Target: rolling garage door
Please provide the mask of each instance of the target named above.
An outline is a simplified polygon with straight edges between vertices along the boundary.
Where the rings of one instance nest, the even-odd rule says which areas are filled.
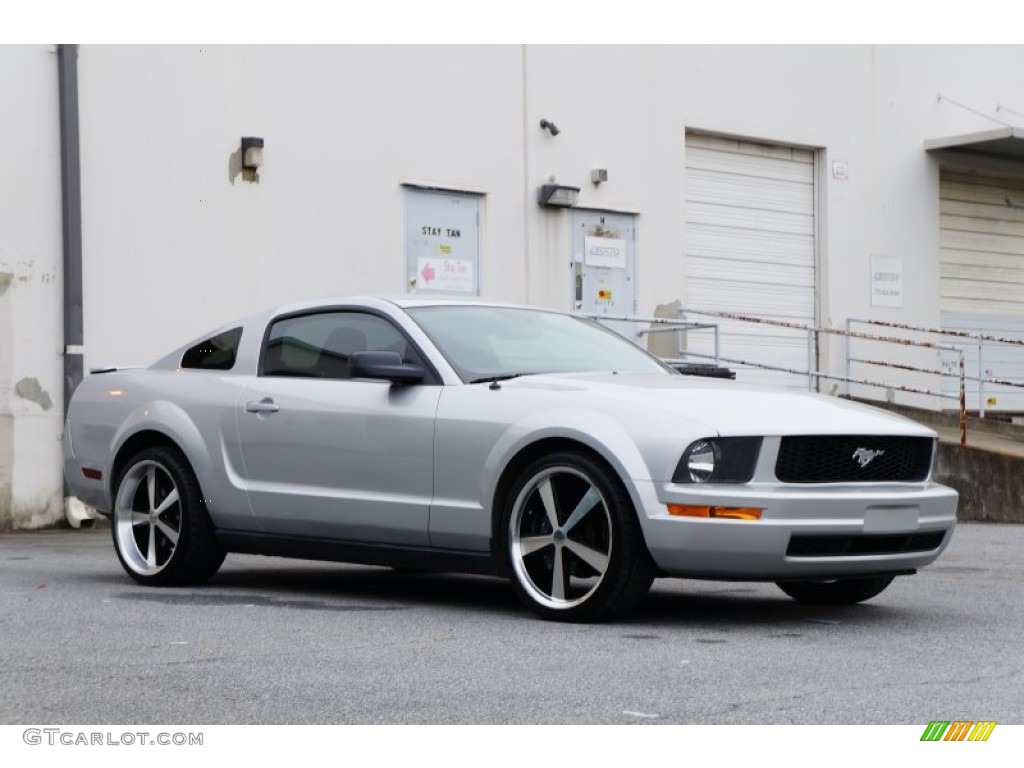
[[[942,170],[940,177],[940,256],[941,260],[940,301],[943,328],[977,331],[1017,339],[1024,339],[1024,181]],[[982,364],[979,368],[977,346],[969,345],[964,348],[968,374],[977,375],[980,369],[990,378],[1024,382],[1024,348],[1004,345],[986,345]],[[1024,411],[1024,389],[985,385],[985,407],[987,411]],[[979,408],[978,387],[969,383],[968,408]],[[947,388],[951,389],[955,383],[947,379]]]
[[[813,151],[696,134],[686,134],[686,282],[684,308],[732,312],[813,326],[816,318],[815,167]],[[808,361],[808,346],[806,333],[769,326],[720,320],[722,356],[806,371]],[[807,378],[726,363],[737,371],[737,379],[778,386],[807,387]],[[713,346],[708,332],[690,332],[687,341],[688,351],[710,353]]]

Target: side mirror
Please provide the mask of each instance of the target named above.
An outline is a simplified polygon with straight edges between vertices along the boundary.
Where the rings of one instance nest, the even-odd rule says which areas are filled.
[[[390,381],[395,384],[409,384],[421,381],[426,377],[426,370],[420,365],[403,362],[401,355],[392,351],[361,351],[352,353],[349,359],[350,378],[360,378],[381,379]]]

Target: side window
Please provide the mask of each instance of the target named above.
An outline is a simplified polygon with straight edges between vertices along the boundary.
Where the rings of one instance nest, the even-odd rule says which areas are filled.
[[[205,340],[187,350],[184,354],[180,364],[182,368],[193,369],[220,370],[230,370],[235,364],[238,348],[242,334],[242,328],[238,327],[222,333]]]
[[[394,351],[399,353],[405,361],[422,364],[422,359],[403,334],[388,321],[375,315],[358,312],[327,312],[283,319],[273,324],[267,339],[263,360],[262,375],[338,379],[350,379],[349,360],[352,353],[359,351]]]

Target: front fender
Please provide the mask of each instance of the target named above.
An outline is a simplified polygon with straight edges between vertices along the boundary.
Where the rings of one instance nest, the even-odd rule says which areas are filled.
[[[479,387],[455,387],[442,393],[435,433],[434,497],[430,517],[430,540],[435,546],[488,551],[493,527],[492,509],[499,486],[517,456],[540,441],[555,439],[577,442],[603,459],[619,476],[638,511],[650,507],[636,488],[650,488],[656,482],[669,480],[684,449],[692,440],[713,435],[706,425],[676,417],[668,423],[664,414],[653,408],[638,407],[620,408],[611,403],[579,404],[580,395],[573,391],[546,392],[542,399],[532,390],[509,387],[496,391]]]
[[[531,445],[550,439],[570,440],[582,444],[603,458],[623,480],[651,480],[650,470],[634,440],[618,422],[588,410],[563,408],[534,413],[509,426],[497,440],[486,458],[480,491],[482,504],[489,506],[494,497],[503,472],[516,456]],[[627,487],[632,488],[633,482],[626,482]]]

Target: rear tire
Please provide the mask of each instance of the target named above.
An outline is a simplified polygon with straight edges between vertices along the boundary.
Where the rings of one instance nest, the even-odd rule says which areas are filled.
[[[516,593],[523,603],[544,619],[571,622],[593,622],[614,619],[637,607],[649,591],[656,569],[645,544],[633,504],[621,482],[608,467],[587,454],[565,449],[532,462],[519,476],[504,499],[498,546]]]
[[[777,586],[788,595],[799,602],[811,605],[827,606],[850,605],[865,601],[878,595],[890,585],[895,576],[882,576],[865,578],[843,579],[824,581],[795,581],[777,582]]]
[[[112,516],[112,535],[117,555],[126,572],[140,584],[156,586],[183,586],[206,581],[217,571],[225,558],[226,552],[216,539],[213,526],[206,511],[199,484],[187,460],[181,452],[174,448],[158,446],[143,450],[130,459],[117,479]]]

